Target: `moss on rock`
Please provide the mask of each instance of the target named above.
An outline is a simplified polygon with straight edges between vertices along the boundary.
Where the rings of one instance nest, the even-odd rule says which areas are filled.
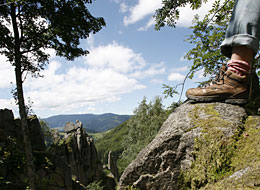
[[[260,189],[260,137],[259,139],[260,133],[260,116],[249,116],[246,121],[244,126],[244,130],[243,134],[236,143],[236,150],[231,160],[231,165],[233,172],[230,176],[214,184],[208,184],[204,189],[216,190],[223,189],[253,189]]]
[[[223,119],[220,115],[218,111],[214,109],[214,104],[205,104],[205,106],[196,105],[194,109],[189,113],[189,115],[194,126],[194,128],[201,128],[201,133],[199,137],[195,138],[193,155],[194,159],[190,169],[183,171],[180,178],[181,178],[180,189],[199,189],[205,186],[209,183],[213,183],[224,177],[229,175],[232,171],[231,162],[235,151],[236,143],[236,137],[241,134],[241,128],[234,128],[231,122]]]
[[[238,126],[234,129],[229,121],[227,121],[221,118],[219,113],[214,108],[214,104],[204,105],[206,106],[196,106],[189,114],[195,129],[199,127],[201,129],[201,133],[199,137],[195,138],[193,155],[194,159],[190,169],[182,172],[180,178],[180,189],[203,189],[207,190],[242,189],[260,189],[260,116],[249,116],[243,126]],[[227,129],[231,127],[233,130]]]

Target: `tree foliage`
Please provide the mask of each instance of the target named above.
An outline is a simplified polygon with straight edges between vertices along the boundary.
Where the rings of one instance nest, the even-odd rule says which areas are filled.
[[[86,39],[92,31],[94,33],[99,31],[105,23],[103,18],[96,18],[91,15],[86,6],[92,0],[5,0],[0,0],[0,54],[5,55],[10,63],[15,67],[16,87],[14,94],[18,103],[24,140],[27,165],[28,176],[30,183],[30,189],[35,190],[34,169],[30,141],[28,135],[27,112],[24,100],[23,87],[23,83],[28,73],[34,76],[40,76],[40,71],[48,62],[49,55],[45,50],[49,48],[56,50],[56,56],[63,56],[70,61],[79,56],[85,55],[89,52],[80,47],[80,39]]]
[[[104,164],[107,163],[108,153],[111,150],[115,156],[117,160],[117,164],[119,171],[119,175],[121,175],[130,162],[136,158],[137,154],[153,140],[155,136],[158,132],[163,123],[168,117],[180,104],[178,103],[173,103],[169,108],[164,108],[162,102],[162,98],[156,96],[153,101],[148,102],[146,98],[143,99],[139,105],[134,111],[134,115],[130,119],[103,135],[102,138],[98,139],[95,144],[99,155]]]
[[[227,62],[227,58],[222,55],[220,51],[220,46],[225,36],[225,32],[227,28],[230,18],[234,4],[234,0],[215,0],[211,9],[203,18],[199,18],[196,14],[193,20],[193,26],[189,27],[192,29],[192,34],[185,40],[195,46],[185,55],[185,59],[193,61],[193,63],[189,77],[192,78],[195,72],[201,69],[204,69],[204,77],[208,74],[214,77],[218,71],[221,65]],[[208,2],[200,0],[195,1],[170,1],[163,1],[163,7],[156,12],[156,19],[157,23],[156,28],[158,29],[166,24],[174,27],[179,17],[179,8],[184,6],[191,5],[192,9],[196,9],[200,8],[202,4]]]
[[[122,169],[126,168],[131,161],[135,159],[138,153],[153,140],[155,136],[158,132],[163,123],[167,118],[169,114],[168,110],[164,108],[161,97],[156,97],[153,102],[146,103],[148,99],[144,98],[138,107],[134,111],[134,115],[130,118],[128,122],[127,121],[128,134],[125,138],[123,144],[125,148],[120,159],[118,161],[119,168],[122,173]]]
[[[224,64],[227,62],[227,58],[222,55],[220,50],[220,46],[225,37],[225,33],[227,28],[227,23],[229,22],[233,6],[234,6],[234,2],[229,0],[225,0],[222,5],[220,0],[216,0],[212,8],[209,12],[202,20],[196,15],[193,22],[194,26],[191,27],[192,31],[192,35],[188,37],[187,41],[196,46],[186,53],[185,59],[193,61],[193,66],[192,64],[190,78],[192,78],[195,71],[204,68],[204,77],[208,74],[214,77],[217,73],[222,64]]]
[[[95,181],[93,182],[86,187],[87,190],[103,190],[103,186],[101,186],[102,181],[96,182],[98,181]]]
[[[53,139],[52,130],[53,130],[55,129],[50,129],[49,124],[42,120],[38,121],[40,122],[41,129],[45,138],[45,142],[46,146],[51,146],[49,145],[53,144]]]
[[[155,29],[159,30],[160,28],[165,26],[166,25],[173,27],[175,27],[180,15],[180,11],[179,8],[184,7],[189,4],[192,9],[196,9],[200,8],[202,4],[208,2],[208,0],[162,0],[162,8],[158,9],[155,16],[156,18],[156,22]]]
[[[209,80],[201,83],[200,86],[208,83],[214,79],[218,73],[221,66],[227,63],[227,58],[222,55],[220,50],[220,46],[225,37],[225,33],[231,16],[234,4],[234,0],[215,0],[212,7],[206,15],[202,19],[197,15],[194,17],[193,24],[190,28],[192,30],[192,34],[185,40],[195,46],[187,52],[184,58],[193,62],[193,63],[187,76],[192,79],[196,71],[203,69],[204,76],[208,75],[210,76]],[[207,2],[207,0],[197,0],[193,1],[189,0],[162,0],[163,6],[162,8],[157,10],[155,15],[156,19],[156,29],[158,30],[167,24],[167,25],[175,27],[176,23],[179,18],[179,8],[181,7],[190,5],[191,9],[196,9],[200,8],[202,4]],[[250,103],[252,100],[255,108],[260,106],[259,87],[259,80],[256,75],[253,75],[251,82],[253,84],[253,89],[250,96]],[[254,73],[256,72],[260,77],[260,56],[257,56],[254,61],[255,63],[252,72]],[[165,84],[165,94],[169,96],[173,96],[173,94],[176,94],[176,89],[178,85],[174,87],[171,87]],[[180,84],[184,85],[185,81]],[[252,86],[250,83],[249,86]]]

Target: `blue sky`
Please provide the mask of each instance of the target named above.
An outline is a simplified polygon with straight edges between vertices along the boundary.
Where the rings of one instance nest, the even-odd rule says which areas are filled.
[[[167,84],[173,86],[181,82],[187,74],[192,63],[182,58],[192,45],[184,41],[191,32],[187,27],[191,26],[192,20],[194,14],[204,15],[210,6],[210,3],[195,12],[190,10],[189,7],[182,8],[180,18],[176,28],[163,27],[160,31],[154,31],[154,20],[153,16],[156,9],[160,8],[161,4],[161,0],[97,0],[88,6],[90,11],[94,16],[103,17],[106,22],[106,26],[98,33],[91,35],[89,39],[81,41],[81,46],[89,50],[89,56],[77,58],[72,63],[55,56],[54,50],[47,50],[51,56],[50,63],[42,73],[45,77],[36,79],[28,77],[24,84],[25,97],[33,102],[32,107],[34,113],[43,118],[58,114],[87,113],[93,113],[98,114],[110,112],[121,114],[131,114],[145,96],[148,100],[152,100],[157,95],[162,96],[163,88],[163,84]],[[19,114],[12,98],[11,91],[14,87],[14,70],[2,55],[0,58],[0,109],[7,108],[14,110],[16,116]],[[197,86],[195,82],[203,79],[201,72],[199,72],[192,81],[188,80],[184,89]],[[171,102],[179,100],[179,95],[174,98],[169,98],[163,101],[167,107]]]

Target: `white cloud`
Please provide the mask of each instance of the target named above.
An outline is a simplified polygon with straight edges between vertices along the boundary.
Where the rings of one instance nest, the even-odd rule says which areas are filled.
[[[127,5],[124,3],[121,4],[122,7],[120,8],[121,12],[125,12],[123,13],[129,12],[129,15],[124,17],[124,25],[127,26],[131,24],[133,24],[143,19],[147,16],[151,15],[155,15],[155,11],[160,8],[162,7],[161,0],[152,0],[154,1],[148,0],[138,0],[137,4],[131,7],[126,9]],[[202,7],[197,10],[192,10],[189,5],[180,8],[180,18],[177,22],[177,26],[180,27],[189,27],[192,25],[192,21],[195,15],[198,14],[201,18],[205,16],[211,8],[215,0],[209,0],[207,3],[202,5]],[[144,31],[146,30],[153,25],[154,25],[154,19],[150,19],[145,26],[139,28],[138,30],[140,31]]]
[[[92,106],[99,102],[107,102],[114,101],[118,100],[118,95],[131,92],[135,90],[145,88],[144,86],[134,79],[126,77],[126,76],[111,69],[104,69],[102,70],[94,68],[81,68],[73,67],[69,69],[67,73],[61,74],[57,74],[59,64],[55,62],[51,62],[48,68],[45,73],[45,78],[32,79],[26,84],[27,90],[27,96],[31,97],[34,103],[33,107],[36,109],[43,109],[51,108],[54,110],[60,110],[67,109],[67,110],[79,108],[86,106]]]
[[[156,10],[162,6],[162,1],[160,0],[152,0],[154,1],[148,0],[139,0],[137,4],[129,9],[130,11],[130,12],[129,16],[125,16],[124,19],[124,25],[126,26],[130,24],[133,24],[141,20],[147,16],[155,13],[155,9]]]
[[[70,65],[64,64],[68,67],[64,68],[63,63],[56,60],[61,60],[59,59],[52,59],[46,69],[40,72],[45,77],[41,78],[36,78],[27,77],[24,87],[25,100],[28,96],[33,102],[32,108],[36,113],[49,111],[63,113],[75,113],[79,111],[90,110],[94,110],[99,103],[119,101],[122,94],[132,93],[137,90],[147,88],[142,83],[141,79],[158,75],[165,72],[165,68],[164,63],[154,64],[147,63],[140,53],[136,52],[132,49],[114,42],[106,45],[96,47],[93,41],[93,46],[88,56],[81,59],[81,63],[77,65],[77,63]],[[6,89],[11,84],[6,81],[10,81],[14,78],[13,68],[8,64],[2,63],[0,66],[0,80],[0,88]],[[14,109],[10,105],[11,100],[0,97],[0,105],[6,107]]]
[[[153,79],[149,81],[151,82],[149,83],[156,84],[163,84],[163,80],[159,79]]]
[[[120,12],[124,13],[128,12],[129,8],[126,4],[126,2],[125,4],[124,2],[120,4]]]
[[[200,69],[202,70],[197,71],[194,76],[195,76],[195,80],[201,81],[200,80],[205,78],[204,73],[204,69]]]
[[[90,34],[86,41],[87,45],[87,46],[88,49],[92,49],[94,46],[94,41],[95,43],[94,38],[92,34]]]
[[[56,55],[56,51],[53,49],[48,48],[48,49],[43,50],[44,52],[50,55],[50,59],[55,57]]]
[[[137,69],[143,68],[146,64],[145,60],[143,59],[141,54],[137,53],[136,53],[131,49],[120,45],[115,42],[113,42],[113,43],[106,46],[100,46],[91,50],[90,54],[86,57],[86,64],[101,69],[110,68],[118,72],[120,72],[127,73]]]
[[[11,110],[15,110],[16,112],[17,108],[17,107],[13,98],[11,99],[0,99],[0,109],[5,109],[6,108]]]
[[[12,66],[11,65],[7,60],[5,56],[1,55],[0,58],[0,88],[9,88],[11,87],[11,83],[15,82],[15,78],[14,67]]]
[[[189,67],[188,66],[184,66],[182,67],[181,67],[173,69],[175,73],[176,72],[184,72],[188,71]]]
[[[176,72],[172,73],[168,76],[168,80],[171,81],[183,81],[185,79],[185,75],[178,73],[174,73]]]
[[[196,10],[192,10],[190,7],[190,5],[184,6],[186,7],[182,7],[178,10],[180,10],[180,18],[177,22],[177,26],[180,27],[188,27],[192,26],[192,21],[195,15],[198,14],[202,19],[205,16],[212,7],[212,6],[215,1],[216,0],[210,0],[205,4],[203,4],[200,8]]]
[[[147,23],[144,27],[141,27],[137,30],[140,31],[147,31],[148,29],[154,25],[155,25],[155,19],[153,16]]]
[[[143,78],[150,77],[156,75],[164,74],[166,69],[164,64],[163,62],[161,63],[152,65],[151,67],[145,70],[139,70],[129,75],[135,78]]]
[[[56,61],[51,61],[47,68],[41,73],[46,77],[35,79],[30,78],[25,84],[26,96],[30,97],[34,103],[32,108],[35,110],[43,110],[50,109],[64,113],[75,112],[75,110],[83,110],[94,109],[97,104],[104,102],[114,102],[120,100],[120,95],[133,92],[137,90],[146,88],[146,86],[141,83],[140,79],[157,75],[165,72],[165,68],[164,63],[149,65],[144,59],[141,54],[135,52],[131,49],[114,42],[105,46],[101,46],[93,48],[88,56],[84,60],[85,65],[69,67],[66,72],[61,72],[62,68],[62,64]]]
[[[184,62],[188,60],[184,58],[186,57],[184,56],[183,56],[180,58],[180,62]]]

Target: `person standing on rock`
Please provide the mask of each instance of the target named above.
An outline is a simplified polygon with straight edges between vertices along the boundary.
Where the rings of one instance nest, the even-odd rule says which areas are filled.
[[[222,73],[217,81],[210,84],[209,86],[205,87],[192,88],[187,90],[186,95],[189,99],[202,102],[219,101],[224,101],[227,103],[243,104],[247,103],[249,95],[249,87],[248,83],[251,73],[250,74],[253,59],[257,52],[259,47],[260,31],[260,0],[235,0],[235,5],[233,10],[231,19],[228,26],[225,38],[221,46],[221,50],[222,54],[230,58],[227,65],[228,67]]]

